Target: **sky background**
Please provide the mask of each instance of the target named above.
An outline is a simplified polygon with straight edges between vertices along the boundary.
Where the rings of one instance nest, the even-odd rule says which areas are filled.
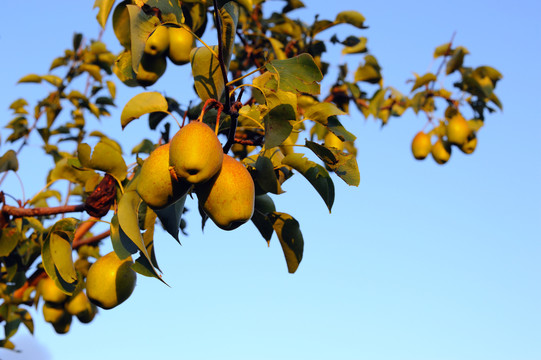
[[[274,198],[279,211],[289,212],[299,221],[305,242],[304,258],[296,274],[289,274],[276,236],[268,247],[251,223],[229,233],[209,224],[202,234],[194,200],[186,204],[189,237],[182,239],[183,247],[163,233],[156,236],[157,259],[170,288],[155,280],[139,276],[134,294],[117,309],[100,312],[89,326],[74,320],[68,335],[57,335],[39,312],[33,312],[36,328],[34,338],[22,327],[14,341],[23,352],[19,354],[0,349],[0,359],[111,359],[117,356],[133,359],[265,359],[476,360],[541,360],[541,121],[540,114],[541,4],[536,1],[497,1],[388,1],[384,2],[334,1],[304,1],[310,8],[291,13],[308,21],[315,13],[332,20],[339,11],[354,9],[364,14],[369,29],[363,31],[344,25],[321,34],[320,39],[328,39],[336,32],[368,37],[368,50],[378,58],[386,84],[408,93],[413,72],[435,71],[439,63],[431,61],[434,48],[450,40],[456,30],[455,43],[471,51],[464,63],[470,66],[491,65],[504,75],[496,90],[505,110],[489,116],[478,136],[478,149],[470,156],[454,151],[448,164],[439,167],[433,160],[415,161],[410,151],[411,140],[427,121],[410,110],[401,118],[393,118],[386,128],[354,111],[340,121],[357,136],[360,187],[349,187],[335,176],[336,198],[332,214],[302,176],[295,176],[283,186],[287,193]],[[69,47],[74,31],[95,39],[99,31],[91,1],[32,1],[2,3],[3,19],[0,23],[0,123],[4,126],[11,118],[9,103],[21,96],[33,103],[51,89],[45,85],[16,85],[17,80],[29,73],[46,74],[51,61]],[[145,136],[157,140],[159,136],[144,132],[146,119],[121,131],[119,117],[123,105],[139,91],[118,85],[117,111],[99,123],[91,119],[91,126],[120,141],[126,154]],[[27,198],[43,187],[50,160],[37,157],[40,142],[34,136],[19,158],[21,175]],[[153,88],[186,104],[194,98],[188,68],[171,66]],[[337,47],[331,55],[334,63],[350,62],[352,71],[361,61],[362,55],[340,56]],[[1,189],[21,198],[20,185],[12,174]],[[120,49],[109,22],[103,39],[116,51]],[[0,149],[2,155],[11,146],[2,142]],[[275,1],[272,6],[280,8],[284,2]],[[103,254],[112,249],[105,244]]]

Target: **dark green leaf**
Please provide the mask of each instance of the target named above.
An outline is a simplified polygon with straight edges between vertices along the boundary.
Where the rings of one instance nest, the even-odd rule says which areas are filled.
[[[18,169],[18,164],[17,155],[15,151],[13,150],[9,150],[1,157],[0,158],[0,172],[10,171],[8,170],[17,171]]]
[[[154,210],[160,220],[165,231],[166,231],[174,238],[180,243],[179,236],[179,232],[181,221],[182,216],[186,199],[186,194],[178,201],[163,209],[158,209]]]
[[[290,134],[293,128],[289,120],[295,121],[296,117],[296,113],[292,106],[288,104],[283,104],[272,108],[265,118],[265,145],[267,149],[280,145]]]
[[[360,176],[356,159],[355,154],[347,154],[337,149],[330,149],[311,141],[306,141],[305,144],[311,150],[334,172],[349,185],[358,186],[360,182]]]

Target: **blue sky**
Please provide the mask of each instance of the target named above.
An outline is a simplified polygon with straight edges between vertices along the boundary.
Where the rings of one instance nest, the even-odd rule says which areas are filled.
[[[355,9],[364,14],[369,29],[337,28],[368,37],[368,47],[381,63],[386,84],[408,93],[413,72],[423,73],[438,66],[432,62],[433,50],[457,32],[455,42],[469,49],[466,65],[492,65],[505,76],[496,89],[505,111],[489,116],[478,136],[480,145],[471,157],[455,151],[446,166],[437,166],[431,159],[415,162],[409,150],[411,140],[427,121],[409,111],[383,129],[371,119],[366,121],[356,112],[341,120],[357,137],[361,185],[357,188],[349,187],[335,177],[336,201],[331,215],[316,193],[301,176],[295,176],[283,187],[288,193],[274,198],[278,209],[298,218],[306,244],[302,264],[295,275],[288,274],[279,243],[275,237],[268,248],[251,223],[229,233],[209,225],[202,234],[194,202],[188,203],[189,236],[181,246],[164,234],[156,239],[158,261],[170,288],[155,280],[140,276],[133,297],[114,310],[102,311],[89,326],[74,321],[69,334],[60,336],[35,312],[36,334],[32,339],[23,329],[15,340],[24,352],[16,354],[0,350],[0,359],[49,359],[144,358],[185,359],[273,359],[468,360],[541,359],[541,260],[541,120],[537,106],[540,99],[541,5],[537,2],[456,1],[452,3],[428,1],[405,2],[392,0],[387,2],[305,1],[311,9],[296,12],[307,20],[315,13],[331,20],[341,10]],[[10,120],[9,104],[21,95],[34,100],[48,89],[33,85],[16,85],[17,80],[28,73],[45,74],[51,61],[68,47],[75,31],[94,37],[99,33],[91,1],[3,3],[4,18],[0,25],[0,110],[2,126]],[[118,111],[94,126],[121,141],[126,153],[141,140],[142,123],[120,131],[119,113],[124,103],[137,91],[119,86]],[[21,173],[27,197],[42,188],[48,166],[36,156],[38,140],[20,154]],[[169,67],[165,77],[151,89],[164,92],[185,103],[194,98],[186,67]],[[10,175],[1,189],[20,196],[20,184]],[[342,57],[335,52],[334,62],[349,62],[354,69],[362,56]],[[108,43],[117,44],[109,25],[104,36]],[[331,38],[333,31],[322,34],[322,38]],[[10,147],[2,142],[1,154]]]

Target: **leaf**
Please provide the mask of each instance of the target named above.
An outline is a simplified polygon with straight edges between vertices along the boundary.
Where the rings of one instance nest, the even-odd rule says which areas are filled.
[[[368,28],[368,27],[364,25],[365,17],[360,13],[356,11],[344,11],[337,14],[337,15],[334,22],[336,24],[345,23],[350,24],[360,29],[364,29]]]
[[[266,65],[267,70],[271,73],[276,75],[279,89],[291,92],[300,92],[314,95],[318,95],[320,92],[320,86],[318,82],[322,80],[323,76],[319,68],[316,64],[312,56],[306,53],[302,54],[292,58],[284,60],[273,60]]]
[[[274,203],[271,197],[266,194],[255,196],[254,213],[251,220],[256,227],[259,231],[263,238],[268,242],[270,242],[272,235],[274,231],[273,226],[273,222],[269,219],[267,215],[276,211]]]
[[[417,74],[415,74],[416,78],[415,82],[411,90],[411,92],[421,87],[437,80],[437,76],[432,73],[428,73],[424,75],[419,77]]]
[[[317,156],[334,172],[349,185],[356,186],[360,185],[360,176],[356,159],[355,154],[347,154],[335,149],[330,149],[316,143],[306,140],[305,145]]]
[[[268,149],[280,145],[290,134],[293,128],[289,120],[295,120],[296,116],[295,111],[291,105],[287,104],[283,104],[272,108],[265,118],[265,147]]]
[[[221,100],[223,96],[225,85],[219,63],[217,57],[214,55],[218,53],[218,46],[211,46],[212,51],[205,47],[200,47],[193,49],[190,54],[190,59],[194,81],[195,88],[198,95],[203,102],[209,99]]]
[[[328,118],[327,123],[327,128],[338,137],[343,141],[354,141],[356,140],[356,136],[351,133],[344,128],[336,116],[332,116]]]
[[[130,27],[130,19],[129,12],[126,5],[131,4],[131,0],[124,0],[118,4],[113,12],[112,20],[113,28],[115,35],[119,41],[119,42],[124,48],[129,49],[131,44]]]
[[[137,247],[121,229],[120,229],[118,221],[118,215],[115,213],[111,219],[110,236],[113,248],[118,257],[123,260],[129,257],[133,254],[137,253],[138,250]]]
[[[81,64],[79,67],[79,71],[82,72],[86,72],[92,76],[96,81],[101,83],[102,79],[101,70],[99,66],[98,65],[90,64]]]
[[[121,122],[122,128],[125,128],[131,121],[140,117],[143,115],[155,112],[168,112],[168,104],[166,98],[161,94],[157,92],[145,92],[136,95],[125,105],[121,114]]]
[[[165,208],[159,209],[154,210],[160,220],[165,231],[169,233],[180,244],[179,236],[179,232],[181,221],[187,194],[181,198],[181,199]]]
[[[435,49],[433,57],[436,58],[442,56],[447,56],[451,54],[452,54],[451,43],[446,43],[439,46]]]
[[[48,275],[54,280],[56,285],[70,296],[76,288],[78,280],[72,256],[72,243],[75,231],[80,221],[74,218],[65,218],[55,223],[49,233],[42,246],[42,255],[43,265]]]
[[[96,19],[103,29],[104,27],[105,29],[105,25],[110,12],[115,1],[116,0],[96,0],[93,7],[94,8],[98,7],[99,9]]]
[[[294,273],[297,269],[302,259],[303,254],[304,242],[298,221],[288,214],[279,212],[274,212],[269,215],[269,217],[273,223],[273,228],[277,235],[283,250],[285,257],[289,273]]]
[[[267,157],[259,155],[255,163],[255,167],[256,171],[255,176],[255,180],[262,190],[266,192],[270,192],[276,194],[282,193],[282,191],[274,170],[274,166],[271,160]]]
[[[18,169],[18,164],[17,155],[15,151],[13,150],[9,150],[1,157],[0,158],[0,172],[5,172],[11,170],[16,172]]]
[[[40,77],[46,81],[53,85],[53,86],[58,87],[62,84],[62,80],[60,77],[53,75],[44,75]]]
[[[351,46],[347,46],[342,49],[342,54],[355,54],[364,53],[368,51],[367,46],[366,48],[367,38],[365,37],[359,37],[358,40],[359,40],[356,44]]]
[[[449,60],[446,65],[446,74],[448,75],[457,70],[463,65],[464,56],[469,53],[467,49],[463,47],[457,47],[457,48],[453,50],[453,54]]]
[[[155,28],[161,24],[160,19],[152,14],[145,13],[141,8],[136,5],[126,5],[129,13],[130,23],[131,58],[132,56],[131,62],[132,68],[137,74],[145,46],[146,41]]]
[[[103,171],[115,177],[119,181],[125,180],[127,173],[127,167],[121,153],[116,148],[104,141],[100,141],[95,147],[93,152],[91,154],[91,149],[89,145],[84,143],[79,144],[77,151],[78,153],[78,158],[83,167]]]
[[[308,109],[305,113],[305,118],[315,121],[325,126],[336,135],[343,141],[353,141],[357,138],[345,129],[339,121],[336,116],[339,115],[345,115],[346,113],[341,110],[335,105],[331,103],[326,102],[322,102],[311,106]]]
[[[22,235],[20,231],[16,228],[12,227],[7,227],[0,230],[0,257],[6,257],[16,248],[18,244],[22,239]]]
[[[309,160],[302,155],[304,154],[293,153],[288,155],[282,160],[282,164],[290,166],[301,173],[312,185],[316,190],[324,201],[329,211],[331,211],[335,196],[334,184],[329,174],[325,168],[318,164]]]
[[[42,79],[42,77],[38,75],[34,74],[30,74],[21,78],[18,82],[19,83],[40,83]]]
[[[69,181],[83,185],[91,178],[97,174],[94,171],[77,169],[81,167],[81,165],[77,158],[63,158],[57,162],[54,169],[50,173],[48,181],[55,181],[61,179],[69,180]],[[78,166],[74,166],[75,163]]]
[[[367,55],[364,57],[365,63],[359,66],[355,73],[354,81],[357,82],[362,81],[374,84],[376,84],[380,82],[382,78],[380,71],[381,69],[375,57],[371,55]]]

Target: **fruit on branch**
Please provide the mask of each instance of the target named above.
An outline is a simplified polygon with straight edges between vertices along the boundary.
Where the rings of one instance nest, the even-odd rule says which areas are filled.
[[[131,267],[133,263],[131,258],[121,260],[113,251],[98,259],[90,268],[86,279],[87,295],[90,301],[101,308],[108,309],[114,308],[129,298],[133,291],[136,283],[136,274]]]
[[[457,114],[450,119],[449,119],[447,124],[446,129],[447,138],[450,143],[455,145],[460,146],[466,143],[469,137],[472,132],[466,120],[459,114]]]
[[[438,140],[432,147],[431,152],[432,156],[437,163],[439,164],[443,164],[447,162],[450,158],[451,154],[451,148],[449,143],[447,142],[442,141],[442,139],[438,139]]]
[[[324,139],[324,145],[327,147],[335,148],[341,151],[344,149],[344,142],[337,136],[333,133],[329,131],[325,136]]]
[[[183,27],[178,28],[176,27],[168,27],[169,35],[169,49],[167,54],[169,58],[174,64],[178,65],[182,65],[190,62],[190,54],[191,50],[195,47],[195,39],[192,33]]]
[[[169,163],[169,155],[170,143],[159,146],[154,150],[144,162],[139,175],[139,179],[136,190],[146,204],[154,209],[160,209],[168,206],[179,200],[183,196],[187,193],[191,185],[183,180],[177,180],[176,174],[172,172]]]
[[[424,132],[420,131],[415,136],[412,141],[411,149],[414,157],[419,160],[425,159],[431,151],[432,146],[430,136]]]
[[[226,230],[233,230],[251,219],[254,210],[255,194],[255,188],[253,180],[249,172],[243,164],[224,153],[223,158],[223,163],[220,171],[214,178],[207,182],[196,186],[195,190],[200,204],[204,211],[213,221],[220,228]]]
[[[62,304],[68,299],[68,295],[63,292],[58,288],[53,279],[48,276],[40,281],[38,286],[42,297],[45,302],[56,304]]]
[[[167,62],[165,56],[151,56],[147,54],[143,54],[137,73],[136,78],[139,84],[145,87],[152,85],[163,75],[166,69]]]
[[[46,302],[45,302],[42,309],[45,322],[50,322],[57,333],[61,334],[68,333],[72,319],[72,315],[65,310],[63,306],[59,307],[58,305]]]
[[[151,33],[146,42],[144,52],[152,56],[157,56],[165,53],[169,46],[169,34],[168,27],[160,25]]]
[[[96,306],[90,302],[88,298],[85,293],[82,291],[77,294],[68,300],[65,306],[66,311],[70,314],[77,317],[82,323],[88,323],[92,321],[94,317],[97,312]]]
[[[473,153],[476,148],[477,144],[477,138],[475,133],[473,132],[472,132],[466,143],[459,147],[463,153],[464,152],[465,154],[469,154]]]
[[[178,179],[182,179],[192,184],[198,184],[209,181],[221,169],[223,158],[223,153],[221,145],[215,133],[209,126],[202,122],[195,121],[188,124],[178,131],[171,140],[169,154],[169,163],[172,167]]]

